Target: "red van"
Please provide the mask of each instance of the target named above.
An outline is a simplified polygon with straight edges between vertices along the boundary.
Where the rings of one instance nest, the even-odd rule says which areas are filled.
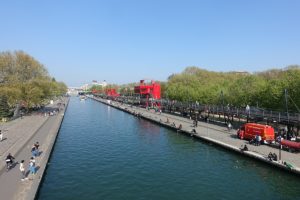
[[[269,143],[273,143],[275,140],[275,136],[274,129],[272,126],[259,124],[253,123],[247,123],[243,125],[242,125],[238,131],[237,130],[237,134],[238,138],[243,139],[249,140],[254,139],[256,135],[260,135],[262,139],[262,142],[267,144]]]

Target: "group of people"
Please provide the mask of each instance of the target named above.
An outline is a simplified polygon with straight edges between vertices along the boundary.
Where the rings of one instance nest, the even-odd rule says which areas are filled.
[[[271,152],[268,154],[268,157],[269,161],[277,161],[278,159],[276,154]]]
[[[36,162],[34,157],[31,157],[29,163],[29,172],[32,176],[36,174]],[[20,163],[20,167],[19,167],[21,174],[21,181],[28,180],[27,174],[25,169],[24,162],[26,161],[22,160]]]
[[[261,135],[258,134],[256,135],[255,136],[252,140],[251,139],[249,143],[252,144],[256,145],[254,146],[259,146],[261,144],[262,140],[262,139]]]
[[[37,169],[36,168],[36,162],[35,158],[39,156],[40,152],[39,151],[39,142],[35,142],[37,143],[34,143],[31,149],[31,153],[32,155],[29,161],[28,171],[27,172],[25,169],[25,160],[21,160],[20,162],[19,169],[21,173],[21,181],[28,180],[27,174],[29,172],[32,176],[36,174]],[[14,162],[15,158],[9,153],[6,158],[6,163],[7,171],[11,168],[17,163]]]

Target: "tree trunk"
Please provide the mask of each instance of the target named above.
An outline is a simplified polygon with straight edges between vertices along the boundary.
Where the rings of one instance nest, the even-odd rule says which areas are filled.
[[[16,107],[14,111],[13,119],[14,119],[20,116],[20,111],[21,107],[19,103],[16,105]]]

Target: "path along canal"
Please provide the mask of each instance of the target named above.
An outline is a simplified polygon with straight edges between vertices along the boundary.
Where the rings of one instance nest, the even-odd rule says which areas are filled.
[[[83,102],[72,96],[43,181],[37,199],[43,200],[62,199],[78,200],[85,199],[93,200],[106,199],[112,200],[155,199],[170,199],[174,200],[191,199],[300,199],[299,183],[300,177],[268,166],[264,164],[223,149],[177,133],[173,131],[123,112],[90,99]]]

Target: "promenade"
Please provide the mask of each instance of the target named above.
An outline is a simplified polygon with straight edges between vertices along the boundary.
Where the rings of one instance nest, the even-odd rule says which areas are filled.
[[[46,106],[47,114],[33,114],[2,124],[1,125],[1,130],[4,130],[4,140],[0,142],[0,156],[1,160],[0,169],[1,173],[0,178],[0,199],[7,200],[15,199],[20,200],[25,199],[27,200],[34,199],[40,183],[53,146],[62,121],[64,116],[65,108],[63,104],[67,105],[68,98],[62,98],[64,99],[56,101],[53,105]],[[8,153],[11,153],[15,158],[15,162],[20,162],[21,160],[25,160],[24,165],[26,171],[28,170],[29,162],[31,155],[31,149],[33,144],[38,141],[40,145],[39,149],[40,155],[36,159],[37,174],[33,175],[28,175],[29,180],[21,181],[21,173],[19,169],[19,164],[16,164],[12,169],[7,172],[5,166],[5,159]],[[59,109],[60,111],[50,115],[51,111]]]
[[[277,161],[268,161],[268,154],[271,152],[279,155],[279,149],[266,145],[262,145],[258,146],[250,145],[248,141],[238,139],[236,135],[236,130],[228,131],[226,127],[216,125],[204,122],[199,121],[197,127],[194,127],[193,120],[165,113],[160,113],[153,110],[149,110],[142,108],[116,102],[94,97],[93,99],[109,105],[129,113],[136,115],[138,115],[143,118],[173,129],[182,133],[187,134],[194,137],[225,148],[234,151],[238,153],[264,162],[271,165],[300,175],[300,164],[299,153],[292,153],[287,151],[281,150],[281,160]],[[249,151],[241,151],[240,147],[245,145],[247,145]],[[283,164],[286,162],[292,165],[292,168]],[[178,128],[181,124],[181,130],[178,130]],[[193,132],[193,128],[197,132],[195,133]]]

